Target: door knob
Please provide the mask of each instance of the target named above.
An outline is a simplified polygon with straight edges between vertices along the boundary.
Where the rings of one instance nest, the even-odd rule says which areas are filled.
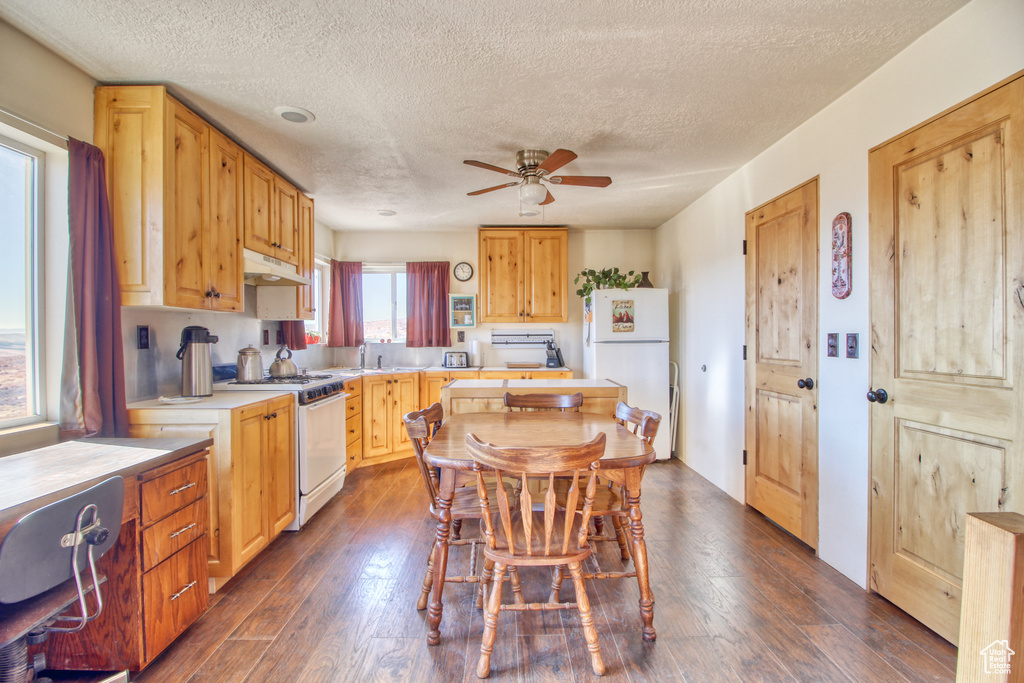
[[[887,402],[888,398],[887,392],[883,389],[879,389],[877,390],[869,390],[866,395],[868,402],[883,404]]]
[[[799,379],[797,383],[798,387],[802,389],[813,389],[814,385],[814,382],[812,378],[807,378],[805,379]]]

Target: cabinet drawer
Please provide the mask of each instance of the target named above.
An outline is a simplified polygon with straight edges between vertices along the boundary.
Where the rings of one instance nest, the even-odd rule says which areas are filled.
[[[360,462],[362,458],[362,443],[361,439],[358,439],[346,445],[347,460],[351,464],[355,464]]]
[[[361,397],[351,397],[346,399],[346,414],[347,418],[352,418],[353,416],[357,416],[361,414],[361,410],[362,404]]]
[[[174,512],[187,506],[206,495],[207,485],[207,462],[202,460],[143,483],[140,488],[142,526],[146,527]]]
[[[143,596],[145,655],[147,661],[152,660],[205,611],[208,605],[207,544],[204,535],[143,576]]]
[[[362,377],[344,381],[344,391],[351,395],[349,399],[351,402],[360,397],[361,393]]]
[[[353,415],[346,420],[346,445],[350,447],[353,442],[361,439],[362,425],[361,416],[357,415]]]
[[[148,571],[207,532],[206,498],[203,498],[142,531],[143,570]]]

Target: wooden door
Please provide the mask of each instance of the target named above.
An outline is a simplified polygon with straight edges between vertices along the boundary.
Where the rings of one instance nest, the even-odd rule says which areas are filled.
[[[524,237],[526,269],[524,281],[525,321],[541,323],[568,322],[568,283],[567,260],[568,234],[566,230],[549,230],[526,231]]]
[[[871,538],[870,586],[953,643],[957,642],[964,547],[965,514],[969,512],[1024,511],[1019,499],[1024,475],[1022,401],[1024,381],[1024,218],[1024,79],[1018,79],[975,99],[871,151],[869,158],[869,190],[871,257],[871,399]],[[884,404],[878,391],[887,392]]]
[[[242,222],[244,210],[243,195],[243,152],[238,146],[216,130],[211,128],[210,139],[209,172],[210,194],[210,226],[206,250],[207,280],[213,295],[210,299],[212,309],[227,311],[242,311],[244,307],[244,284],[242,242]]]
[[[300,319],[311,320],[315,317],[314,298],[314,234],[315,230],[314,215],[314,201],[302,193],[298,193],[298,242],[297,246],[298,266],[298,274],[309,279],[312,283],[307,286],[301,286],[297,288],[297,315]]]
[[[296,410],[294,397],[289,395],[268,402],[267,413],[270,418],[267,422],[266,477],[266,506],[269,516],[269,526],[272,538],[282,532],[295,518],[297,494],[295,440]]]
[[[746,214],[746,337],[747,341],[746,382],[746,502],[815,549],[818,538],[817,411],[817,316],[818,224],[818,183],[817,178]]]
[[[244,246],[265,255],[276,256],[273,211],[273,189],[274,175],[268,168],[249,154],[245,152],[243,166],[244,189],[243,193],[244,205],[243,220]]]
[[[191,308],[209,308],[204,242],[209,229],[209,127],[204,121],[187,109],[169,100],[167,105],[173,111],[168,152],[172,159],[172,167],[165,207],[164,224],[164,301],[167,305]]]
[[[272,222],[272,233],[274,237],[276,248],[275,256],[281,260],[294,265],[298,265],[298,192],[296,188],[278,176],[275,176],[273,185],[274,199],[274,216]]]
[[[390,417],[392,434],[392,452],[408,449],[411,449],[411,442],[405,429],[403,415],[418,409],[419,399],[418,373],[398,375],[393,377],[390,390],[392,410]]]
[[[479,235],[480,305],[480,321],[489,323],[523,322],[525,313],[523,297],[524,281],[524,236],[521,230],[496,229],[492,230],[480,229]]]
[[[389,454],[391,450],[392,433],[389,428],[389,418],[391,407],[389,396],[390,379],[385,377],[364,377],[362,390],[363,432],[363,458],[369,458]]]
[[[264,507],[265,469],[264,465],[267,434],[266,403],[260,403],[235,410],[237,422],[232,428],[234,434],[232,454],[232,508],[233,534],[232,551],[238,553],[233,565],[236,569],[246,563],[268,544],[270,539],[267,513]]]

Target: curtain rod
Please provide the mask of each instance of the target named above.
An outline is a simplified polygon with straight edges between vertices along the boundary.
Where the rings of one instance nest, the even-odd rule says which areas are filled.
[[[68,140],[68,136],[62,135],[37,124],[32,121],[25,118],[6,109],[0,108],[0,122],[8,118],[25,125],[21,126],[17,125],[10,121],[3,121],[25,133],[34,134],[38,131],[44,133],[52,139],[46,140],[52,144],[62,144],[66,149]],[[23,126],[28,126],[35,130],[26,130]]]

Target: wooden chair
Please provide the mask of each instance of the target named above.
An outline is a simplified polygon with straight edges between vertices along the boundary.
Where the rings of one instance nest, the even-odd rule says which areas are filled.
[[[581,392],[569,395],[563,394],[513,394],[505,392],[504,397],[504,404],[511,413],[515,407],[521,410],[559,410],[563,412],[570,407],[574,412],[578,412],[583,403],[583,396]]]
[[[587,539],[589,521],[597,484],[596,463],[604,454],[606,438],[602,432],[591,442],[574,446],[530,447],[498,446],[482,442],[473,434],[466,435],[467,450],[475,461],[478,494],[485,527],[485,557],[494,562],[495,577],[487,603],[477,676],[486,679],[490,672],[490,660],[495,640],[498,615],[501,610],[544,610],[578,608],[593,672],[601,676],[605,671],[582,571],[582,562],[592,554]],[[576,603],[501,604],[502,579],[506,570],[520,566],[567,566],[575,587]],[[526,480],[531,477],[547,477],[549,487],[544,495],[541,527],[535,534],[532,496]],[[580,514],[561,512],[557,522],[554,482],[558,473],[570,473],[566,493],[567,510],[577,510],[577,502],[581,502]],[[505,475],[521,479],[519,509],[517,513],[504,486],[493,488],[487,479],[500,482]],[[500,520],[500,542],[492,521],[492,503]],[[581,487],[585,487],[585,495],[580,497]]]
[[[596,534],[589,539],[593,541],[616,541],[619,547],[621,560],[628,560],[630,556],[630,545],[626,536],[628,525],[628,514],[624,492],[620,487],[608,482],[608,486],[599,488],[596,495],[592,515],[595,525]],[[649,445],[653,444],[661,421],[661,416],[654,412],[631,407],[620,401],[616,407],[615,420],[627,428],[632,427],[631,431]],[[610,516],[615,533],[615,538],[603,535],[603,525],[601,519]],[[566,487],[563,481],[556,484],[556,492],[560,505],[564,504]],[[556,580],[552,587],[554,596],[561,584],[556,570]]]
[[[470,559],[469,576],[446,576],[446,583],[481,583],[481,589],[477,597],[477,607],[482,608],[486,587],[490,582],[494,564],[486,560],[482,576],[476,576],[476,545],[484,543],[482,538],[464,540],[460,538],[463,519],[481,519],[482,513],[476,487],[457,487],[450,511],[452,519],[452,530],[449,546],[470,545],[472,554]],[[435,519],[439,518],[437,499],[440,484],[436,470],[424,461],[423,451],[443,421],[443,407],[437,402],[422,410],[411,412],[403,416],[405,427],[412,443],[414,454],[430,501],[429,512]],[[436,546],[432,543],[421,593],[417,603],[417,610],[426,609],[433,583],[433,572]],[[522,602],[517,573],[510,576],[516,598]],[[462,484],[475,483],[475,478],[469,474]]]

